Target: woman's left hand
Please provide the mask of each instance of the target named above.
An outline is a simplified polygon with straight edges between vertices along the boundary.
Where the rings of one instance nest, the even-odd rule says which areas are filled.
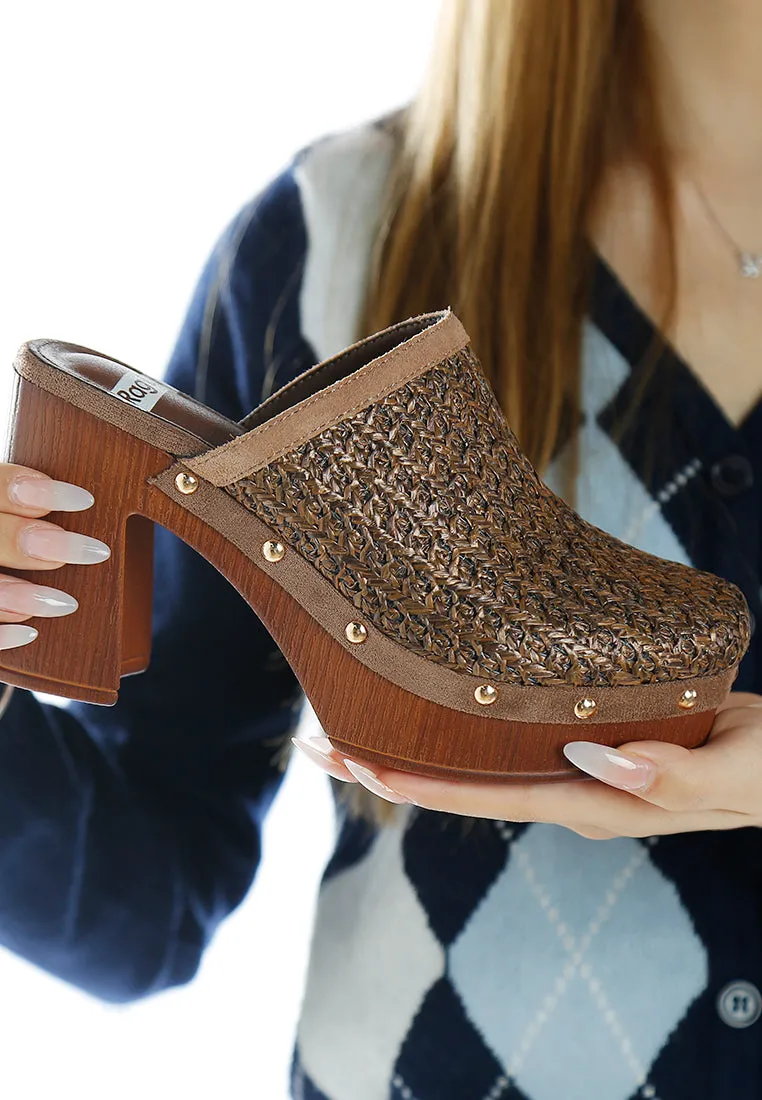
[[[461,815],[518,822],[540,822],[560,824],[592,840],[762,826],[762,695],[733,692],[718,710],[708,741],[695,750],[657,741],[631,742],[614,751],[589,742],[570,742],[563,750],[572,763],[585,769],[586,779],[530,784],[441,780],[403,771],[381,768],[370,771],[367,766],[341,756],[324,737],[305,741],[293,739],[300,748],[309,745],[308,755],[336,778],[363,783],[370,790],[394,802],[413,802],[421,807]],[[644,787],[626,787],[626,783],[645,783]],[[596,781],[591,783],[586,774],[595,775]]]

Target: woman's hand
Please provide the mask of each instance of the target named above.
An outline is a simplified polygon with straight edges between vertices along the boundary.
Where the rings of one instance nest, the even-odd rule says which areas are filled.
[[[37,470],[16,464],[0,463],[0,566],[25,570],[55,569],[66,563],[90,564],[102,561],[110,556],[110,547],[96,539],[66,530],[39,518],[51,511],[78,511],[91,507],[94,501],[93,495],[83,488],[55,480]],[[38,635],[38,629],[21,624],[30,617],[49,617],[70,614],[79,607],[76,599],[64,591],[0,573],[0,649],[15,648],[33,641]]]
[[[402,771],[381,768],[372,773],[366,766],[340,756],[324,738],[293,742],[301,748],[311,746],[308,755],[338,779],[358,782],[393,802],[413,802],[421,807],[468,816],[519,822],[558,823],[592,840],[762,826],[762,695],[732,692],[718,711],[707,743],[693,750],[657,741],[631,742],[615,751],[585,742],[572,742],[563,749],[568,758],[598,778],[534,784],[487,782],[445,781]],[[644,786],[626,788],[625,782]]]

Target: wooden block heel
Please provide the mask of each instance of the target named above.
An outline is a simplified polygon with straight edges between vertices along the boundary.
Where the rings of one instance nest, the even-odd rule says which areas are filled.
[[[81,512],[50,512],[40,519],[98,539],[111,547],[111,557],[96,564],[66,564],[43,571],[2,568],[4,574],[54,586],[74,595],[80,605],[72,615],[28,620],[40,630],[37,638],[26,646],[0,651],[0,680],[38,691],[112,706],[117,700],[120,676],[144,671],[150,662],[153,558],[153,524],[136,512],[143,507],[146,478],[169,463],[172,458],[16,375],[14,384],[12,425],[3,460],[38,469],[55,479],[85,487],[95,496],[93,507]]]
[[[0,681],[98,703],[114,704],[121,676],[143,671],[151,660],[152,524],[165,526],[209,561],[249,603],[291,665],[333,746],[360,761],[436,776],[534,782],[580,778],[561,750],[569,740],[591,740],[615,747],[633,740],[667,740],[690,748],[704,743],[750,641],[750,613],[740,590],[719,577],[654,557],[585,522],[543,483],[516,442],[459,319],[447,309],[401,321],[301,373],[237,422],[117,360],[81,345],[49,340],[30,341],[18,351],[11,430],[6,458],[90,489],[97,503],[86,512],[50,514],[54,523],[99,538],[113,548],[110,560],[94,566],[63,565],[54,582],[81,602],[74,615],[45,620],[34,643],[0,653]]]

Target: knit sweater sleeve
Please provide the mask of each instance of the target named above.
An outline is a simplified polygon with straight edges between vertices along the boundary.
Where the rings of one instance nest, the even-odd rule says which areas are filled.
[[[122,679],[117,703],[110,707],[74,701],[59,707],[17,688],[0,723],[0,945],[104,1001],[126,1002],[190,980],[217,925],[244,899],[260,862],[262,823],[283,778],[282,748],[294,730],[305,698],[298,681],[253,610],[223,576],[171,531],[155,524],[152,653],[148,670]],[[232,219],[216,243],[199,278],[164,376],[168,382],[237,421],[285,379],[310,365],[309,350],[299,335],[298,292],[306,245],[292,162]]]

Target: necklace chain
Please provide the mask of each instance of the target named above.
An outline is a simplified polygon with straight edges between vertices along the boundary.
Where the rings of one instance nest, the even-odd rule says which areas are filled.
[[[762,278],[762,253],[755,253],[741,248],[718,219],[698,182],[694,180],[694,184],[709,215],[731,245],[739,263],[740,274],[746,278]]]

